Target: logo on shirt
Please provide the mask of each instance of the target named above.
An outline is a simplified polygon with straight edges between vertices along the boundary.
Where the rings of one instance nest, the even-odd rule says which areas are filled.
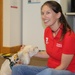
[[[50,43],[49,42],[49,38],[47,36],[46,38],[46,44]]]
[[[56,43],[57,48],[58,47],[62,47],[62,44]]]

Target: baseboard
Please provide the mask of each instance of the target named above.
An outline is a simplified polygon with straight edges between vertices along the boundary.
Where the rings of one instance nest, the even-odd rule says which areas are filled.
[[[19,46],[7,47],[2,47],[1,53],[15,53],[19,51],[21,46],[20,44]]]

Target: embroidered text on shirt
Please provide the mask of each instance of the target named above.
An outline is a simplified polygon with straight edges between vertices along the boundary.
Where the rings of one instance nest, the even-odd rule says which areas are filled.
[[[46,44],[50,43],[49,42],[49,40],[47,36],[46,38]]]
[[[62,44],[57,43],[56,46],[58,47],[62,47]]]

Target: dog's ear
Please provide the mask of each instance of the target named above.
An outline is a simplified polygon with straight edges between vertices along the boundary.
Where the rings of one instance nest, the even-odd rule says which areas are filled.
[[[13,57],[12,55],[11,61],[14,61],[14,57],[16,60],[16,52],[14,55],[13,53]]]
[[[24,50],[22,49],[27,45],[22,45],[20,49],[20,50]]]

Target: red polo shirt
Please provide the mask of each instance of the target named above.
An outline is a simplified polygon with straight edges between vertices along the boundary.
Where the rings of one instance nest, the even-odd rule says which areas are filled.
[[[72,72],[75,72],[75,35],[72,31],[72,33],[68,32],[65,34],[65,36],[62,41],[59,41],[60,37],[62,33],[62,29],[59,30],[58,34],[54,37],[53,38],[52,32],[50,28],[51,27],[47,27],[45,30],[44,34],[44,38],[46,46],[46,50],[49,56],[50,56],[48,60],[48,65],[47,63],[48,67],[53,68],[55,68],[60,65],[61,61],[62,52],[64,54],[74,54],[74,56],[70,64],[67,69],[68,70]],[[67,59],[66,58],[66,60],[67,60]]]

